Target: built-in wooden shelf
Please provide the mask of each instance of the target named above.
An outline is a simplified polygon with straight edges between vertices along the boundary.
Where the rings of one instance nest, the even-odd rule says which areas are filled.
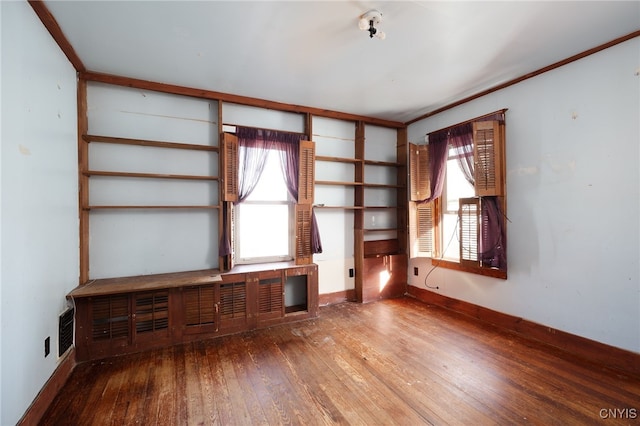
[[[146,140],[135,139],[106,136],[85,134],[82,138],[86,143],[95,142],[129,145],[153,147],[164,148],[190,150],[219,152],[219,148],[216,146],[212,146],[184,143],[170,142]]]
[[[401,164],[397,162],[380,161],[374,160],[364,160],[364,164],[367,165],[379,166],[396,167],[401,166]]]
[[[316,161],[337,162],[355,164],[363,162],[363,160],[354,158],[337,157],[325,156],[316,155],[315,158]]]
[[[371,229],[373,228],[364,229],[364,231],[368,233],[383,232],[398,231],[398,228],[379,228]]]
[[[361,206],[331,206],[319,204],[320,205],[314,205],[314,209],[334,209],[353,210],[361,210],[364,208]]]
[[[215,181],[219,179],[217,176],[206,176],[186,175],[168,174],[148,173],[126,172],[99,171],[90,170],[83,173],[86,176],[120,177],[139,178],[166,179],[193,180],[208,180]]]
[[[83,207],[83,210],[93,210],[120,209],[195,209],[218,209],[221,207],[218,205],[197,205],[193,206],[177,205],[165,205],[161,206],[153,205],[91,205],[89,206]]]
[[[317,185],[332,185],[353,186],[361,186],[364,184],[360,182],[339,181],[320,181],[316,180],[315,183]]]
[[[393,189],[404,188],[404,186],[395,184],[382,184],[366,183],[362,183],[363,186],[367,188],[388,188]]]

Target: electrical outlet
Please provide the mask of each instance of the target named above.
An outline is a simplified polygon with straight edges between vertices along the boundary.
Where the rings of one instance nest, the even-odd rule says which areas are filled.
[[[355,269],[351,268],[349,270],[349,277],[352,278],[354,277],[354,270]]]
[[[417,276],[419,275],[419,271],[418,267],[414,267],[414,275]]]
[[[46,357],[49,355],[50,351],[50,337],[47,337],[44,341],[44,356]]]

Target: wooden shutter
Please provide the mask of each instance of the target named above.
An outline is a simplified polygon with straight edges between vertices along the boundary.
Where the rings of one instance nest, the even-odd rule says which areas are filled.
[[[425,204],[418,204],[416,207],[417,212],[416,216],[417,228],[417,234],[416,238],[417,246],[417,255],[420,257],[433,257],[434,251],[434,239],[433,235],[434,219],[434,202],[430,202]]]
[[[480,262],[479,259],[480,217],[480,198],[459,198],[459,208],[460,246],[460,261],[461,265],[474,266],[479,266]]]
[[[212,325],[217,325],[217,306],[216,302],[215,289],[214,285],[190,287],[185,288],[183,293],[185,322],[187,327],[193,326]]]
[[[106,340],[118,338],[127,338],[129,335],[129,297],[126,295],[117,295],[97,297],[92,300],[92,340]]]
[[[222,284],[220,287],[220,320],[235,318],[245,318],[247,314],[246,291],[246,285],[243,281],[242,283],[238,283]]]
[[[409,148],[410,174],[410,201],[418,201],[427,199],[430,195],[429,160],[429,156],[428,145],[418,145],[410,143]]]
[[[315,164],[315,143],[311,141],[300,141],[299,166],[298,204],[313,204],[314,196]]]
[[[224,133],[222,135],[222,156],[221,154],[222,164],[221,168],[222,172],[222,201],[236,202],[238,199],[238,174],[239,166],[238,149],[239,149],[237,137],[234,134]]]
[[[157,331],[162,330],[168,330],[169,307],[168,302],[169,296],[167,291],[157,291],[159,292],[144,293],[135,295],[135,329],[137,334]]]
[[[295,207],[295,259],[295,264],[307,264],[312,263],[311,224],[312,204],[297,204]]]
[[[283,315],[284,303],[284,291],[282,279],[279,277],[277,278],[260,279],[258,285],[259,292],[258,299],[258,315],[264,318],[265,316],[270,317],[272,313],[276,318]]]
[[[315,143],[311,141],[300,141],[299,176],[298,201],[295,207],[295,264],[308,264],[312,262],[311,224],[312,216],[312,206],[314,197],[315,163]]]
[[[505,181],[504,136],[504,127],[497,121],[473,122],[474,153],[475,169],[475,187],[477,196],[504,196]]]

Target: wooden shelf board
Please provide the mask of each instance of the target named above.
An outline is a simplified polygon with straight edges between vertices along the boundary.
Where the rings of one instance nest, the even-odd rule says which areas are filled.
[[[145,140],[125,138],[85,134],[82,138],[86,143],[95,142],[129,145],[154,147],[176,149],[218,152],[219,148],[216,146],[212,146],[182,143]]]
[[[347,163],[354,164],[362,162],[363,160],[352,158],[338,157],[324,156],[316,155],[315,158],[316,161],[337,162]]]
[[[364,185],[360,182],[332,181],[322,181],[316,180],[315,183],[317,185],[332,185],[353,186],[360,186]]]
[[[216,176],[206,176],[186,175],[166,174],[148,173],[126,172],[97,171],[90,170],[83,173],[86,176],[120,177],[146,178],[157,179],[169,179],[192,180],[210,180],[214,181],[220,179]]]
[[[85,210],[96,210],[119,209],[217,209],[221,208],[217,205],[201,205],[195,206],[173,205],[158,206],[154,205],[144,205],[146,206],[138,205],[91,205],[82,208]]]
[[[402,165],[402,164],[395,162],[382,161],[372,160],[364,160],[364,164],[367,165],[379,166],[394,167],[398,167]]]

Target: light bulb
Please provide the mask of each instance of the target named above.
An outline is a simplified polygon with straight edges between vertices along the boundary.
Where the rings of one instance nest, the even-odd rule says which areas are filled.
[[[386,38],[386,34],[382,31],[378,30],[376,34],[375,33],[375,37],[380,38],[378,39],[384,40]]]
[[[360,30],[365,30],[369,28],[369,21],[365,18],[361,18],[358,25]]]

